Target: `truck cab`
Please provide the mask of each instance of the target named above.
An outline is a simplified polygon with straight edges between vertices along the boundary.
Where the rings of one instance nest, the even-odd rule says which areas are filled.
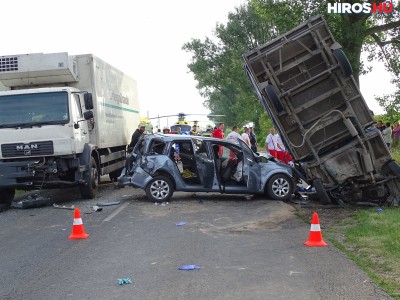
[[[112,66],[92,55],[71,56],[65,53],[39,54],[41,53],[0,57],[0,180],[0,202],[8,204],[13,200],[15,189],[34,190],[45,188],[59,188],[78,185],[83,198],[95,198],[101,175],[109,174],[111,179],[116,179],[123,167],[126,156],[126,146],[135,125],[135,120],[139,121],[139,116],[136,87],[136,82]]]

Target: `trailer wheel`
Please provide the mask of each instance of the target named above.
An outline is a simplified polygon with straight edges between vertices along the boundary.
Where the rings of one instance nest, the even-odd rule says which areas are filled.
[[[400,178],[400,166],[398,165],[396,161],[392,161],[387,164],[387,165],[392,174],[398,178]]]
[[[349,61],[347,57],[344,52],[340,49],[335,49],[334,51],[333,49],[333,54],[342,68],[343,74],[346,77],[350,77],[353,73],[353,71]]]
[[[331,203],[331,199],[326,191],[320,178],[317,178],[313,180],[313,185],[316,191],[316,193],[322,204],[329,204]]]
[[[79,186],[81,195],[84,199],[94,199],[97,193],[100,179],[99,178],[98,166],[94,157],[91,157],[89,166],[89,170],[85,172],[83,176],[86,183],[82,185]]]
[[[13,201],[15,194],[15,189],[13,188],[8,188],[4,189],[0,189],[0,204],[3,204],[7,206],[8,207],[10,206],[12,201]]]
[[[287,175],[283,174],[276,174],[270,178],[266,186],[266,191],[269,197],[270,197],[275,200],[288,200],[292,194],[293,192],[293,185],[292,181]]]
[[[267,85],[267,86],[265,89],[267,96],[272,104],[275,108],[278,114],[284,111],[284,108],[273,86],[271,85]]]
[[[173,192],[173,185],[171,181],[171,180],[164,176],[156,176],[150,181],[145,190],[147,196],[151,201],[155,202],[159,202],[159,203],[168,201],[172,196]]]

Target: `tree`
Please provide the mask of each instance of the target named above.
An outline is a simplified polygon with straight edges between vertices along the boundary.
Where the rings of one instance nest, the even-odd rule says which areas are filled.
[[[361,51],[368,51],[370,60],[374,58],[384,62],[387,69],[399,79],[400,71],[399,51],[400,35],[399,4],[397,3],[393,14],[369,14],[355,15],[327,14],[328,3],[341,2],[332,0],[313,1],[305,0],[289,0],[285,1],[263,0],[250,0],[229,13],[227,24],[217,24],[214,33],[214,38],[207,38],[203,41],[194,39],[184,45],[182,49],[192,53],[192,61],[187,65],[198,83],[197,87],[204,98],[206,106],[215,114],[225,114],[225,123],[229,126],[236,124],[240,126],[250,121],[254,122],[257,131],[264,110],[256,98],[243,69],[242,54],[248,50],[266,42],[286,32],[315,14],[323,14],[336,40],[341,44],[353,67],[354,75],[358,82],[359,75],[369,71],[361,61]],[[347,0],[343,2],[360,3],[364,1]],[[391,97],[387,97],[382,102],[389,101]],[[400,106],[400,97],[395,97],[398,101]],[[381,0],[373,2],[384,2]]]

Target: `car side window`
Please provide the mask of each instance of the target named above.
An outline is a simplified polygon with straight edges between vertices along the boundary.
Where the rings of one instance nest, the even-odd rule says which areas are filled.
[[[165,147],[165,142],[157,140],[153,140],[151,145],[150,148],[150,153],[159,154],[163,154]]]

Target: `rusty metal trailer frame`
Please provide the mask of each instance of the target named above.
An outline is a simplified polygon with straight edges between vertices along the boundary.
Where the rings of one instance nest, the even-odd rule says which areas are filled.
[[[400,196],[400,186],[398,180],[400,176],[400,168],[394,161],[379,131],[374,130],[372,114],[366,103],[352,74],[352,68],[339,43],[335,40],[322,16],[316,15],[290,31],[244,54],[245,70],[260,102],[268,113],[287,148],[296,161],[302,166],[307,181],[313,184],[323,202],[339,201],[343,200],[352,202],[367,201],[387,201],[398,206]]]

